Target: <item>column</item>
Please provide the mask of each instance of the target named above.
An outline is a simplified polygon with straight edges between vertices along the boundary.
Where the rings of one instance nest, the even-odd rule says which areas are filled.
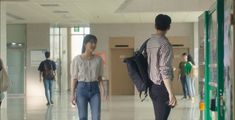
[[[3,61],[3,63],[7,70],[6,53],[7,48],[6,43],[6,3],[2,1],[0,1],[0,57]],[[5,99],[3,102],[1,107],[4,108],[8,107],[7,106],[6,97]],[[6,96],[6,92],[5,95]]]
[[[3,61],[3,63],[7,69],[6,64],[7,66],[6,57],[6,48],[7,50],[6,45],[6,3],[2,1],[0,1],[0,57]],[[1,110],[0,115],[0,119],[5,120],[7,119],[7,98],[6,96],[5,98],[3,101],[2,105],[0,109],[1,109],[0,112]],[[7,94],[7,93],[3,93],[5,94],[5,97]]]

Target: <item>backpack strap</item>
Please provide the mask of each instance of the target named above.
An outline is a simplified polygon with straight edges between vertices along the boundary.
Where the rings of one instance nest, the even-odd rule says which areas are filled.
[[[149,38],[143,43],[138,51],[138,53],[142,53],[146,51],[147,43],[151,38]]]

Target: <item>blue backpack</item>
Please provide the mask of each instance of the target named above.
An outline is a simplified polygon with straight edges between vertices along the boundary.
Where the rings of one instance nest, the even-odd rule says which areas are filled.
[[[138,51],[136,51],[132,57],[126,58],[124,59],[124,63],[128,64],[127,65],[128,74],[132,81],[136,87],[139,93],[139,94],[140,99],[142,94],[144,91],[145,96],[141,101],[143,102],[148,95],[149,88],[151,87],[152,83],[152,82],[149,77],[148,70],[147,51],[146,53],[147,42],[148,42],[150,38],[144,42]]]

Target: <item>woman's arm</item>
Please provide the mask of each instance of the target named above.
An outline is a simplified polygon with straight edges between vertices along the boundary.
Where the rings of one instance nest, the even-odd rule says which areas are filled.
[[[76,103],[76,94],[75,90],[76,92],[76,87],[78,83],[79,82],[75,79],[74,78],[72,85],[72,91],[71,100],[73,101],[71,101],[74,106]]]
[[[101,93],[101,95],[105,98],[103,99],[107,99],[107,95],[105,94],[105,90],[103,81],[101,75],[98,79],[99,81],[99,85]]]
[[[71,101],[74,106],[76,103],[76,88],[78,83],[77,79],[78,81],[77,77],[78,79],[78,70],[79,72],[78,67],[76,57],[75,57],[72,62],[71,65],[71,72],[72,82],[72,86],[71,93],[72,91],[71,100],[73,101]]]

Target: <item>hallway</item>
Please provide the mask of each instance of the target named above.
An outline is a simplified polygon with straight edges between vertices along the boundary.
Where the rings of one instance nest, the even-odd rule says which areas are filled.
[[[63,93],[65,94],[59,95],[60,94],[55,95],[55,105],[47,107],[43,97],[29,97],[25,98],[21,97],[8,97],[8,105],[7,112],[1,109],[1,120],[77,120],[78,118],[76,107],[72,107],[70,103],[70,97],[67,93]],[[149,98],[142,103],[138,97],[128,96],[114,96],[110,98],[110,101],[103,101],[102,106],[102,120],[154,120],[153,115],[154,117],[153,111],[152,104]],[[199,120],[198,101],[192,103],[188,100],[180,100],[181,96],[178,96],[178,103],[177,107],[172,110],[169,120]]]

